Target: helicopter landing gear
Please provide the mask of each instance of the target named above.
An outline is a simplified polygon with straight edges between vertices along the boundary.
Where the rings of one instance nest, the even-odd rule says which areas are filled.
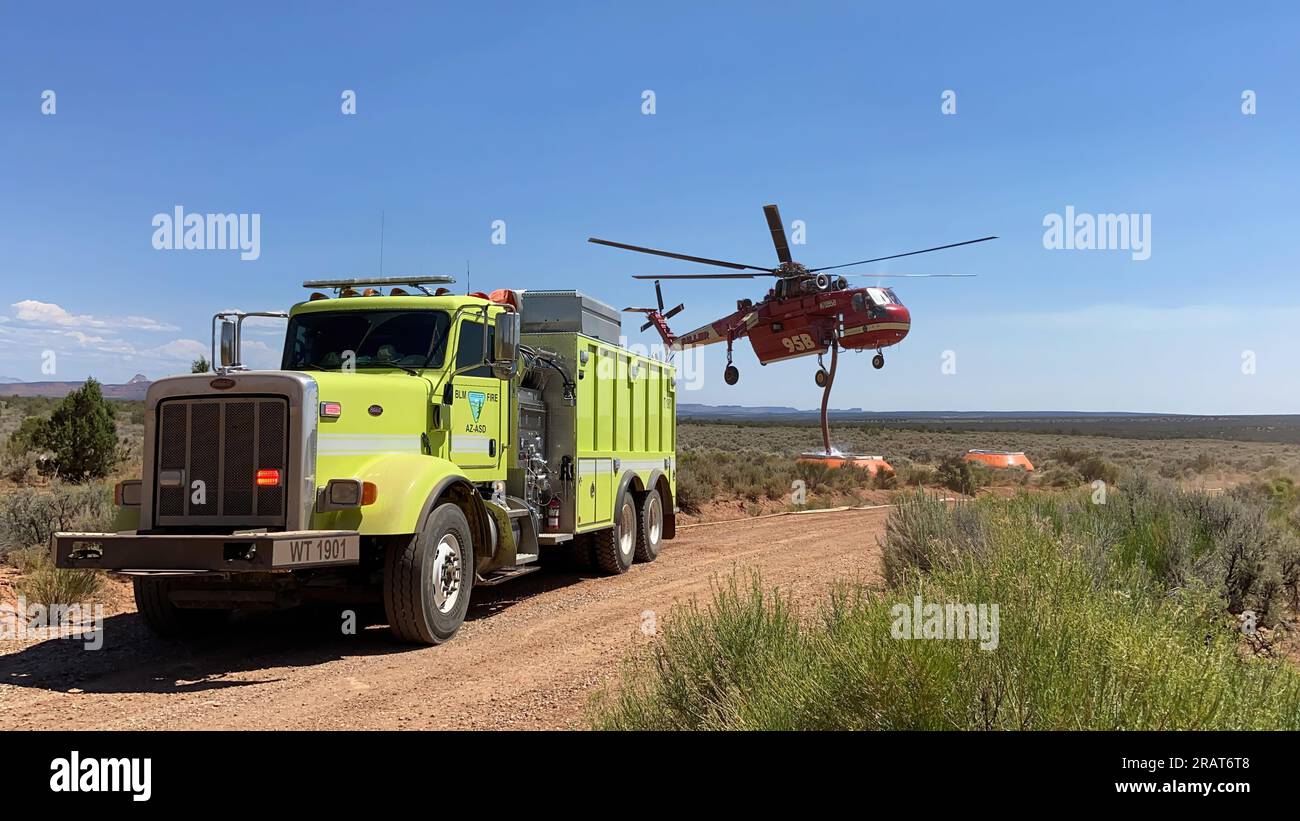
[[[827,384],[829,380],[829,375],[826,370],[823,360],[823,354],[819,353],[817,357],[818,369],[815,373],[815,382],[818,387],[824,388]]]
[[[739,370],[732,364],[733,352],[733,338],[729,332],[727,340],[726,360],[727,364],[724,373],[724,381],[729,385],[735,385],[739,379]]]
[[[872,359],[872,367],[878,370],[883,368],[885,364],[885,360],[883,354],[878,352]]]

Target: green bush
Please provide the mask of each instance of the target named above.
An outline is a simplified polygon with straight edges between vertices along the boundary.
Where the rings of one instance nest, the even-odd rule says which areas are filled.
[[[890,516],[885,542],[886,591],[880,596],[860,587],[840,587],[814,619],[801,618],[787,599],[766,591],[757,577],[718,584],[709,605],[681,607],[664,620],[660,639],[630,660],[617,686],[596,696],[590,717],[595,727],[621,729],[1300,729],[1300,675],[1288,661],[1245,655],[1229,601],[1266,595],[1262,572],[1252,580],[1226,573],[1235,543],[1242,543],[1236,564],[1275,564],[1287,541],[1255,520],[1256,510],[1236,500],[1181,493],[1168,485],[1126,477],[1104,504],[1093,504],[1089,495],[1023,494],[1009,501],[987,497],[954,506],[920,494],[904,497]],[[999,605],[997,648],[983,651],[977,641],[900,639],[891,634],[897,606],[907,606],[917,595],[927,602]]]
[[[103,587],[104,577],[102,572],[91,570],[61,569],[54,566],[47,551],[33,548],[16,552],[20,557],[16,564],[23,574],[16,584],[16,591],[26,598],[29,604],[36,603],[48,606],[61,604],[67,605],[92,601]]]
[[[41,425],[36,443],[52,453],[52,463],[58,476],[69,481],[80,482],[107,476],[119,461],[114,406],[104,399],[98,382],[90,377],[82,387],[66,396],[52,412],[49,419]]]
[[[1075,463],[1078,471],[1084,481],[1090,483],[1097,480],[1105,481],[1108,485],[1115,485],[1119,480],[1120,468],[1095,453]]]
[[[114,514],[111,489],[107,483],[72,485],[55,482],[49,489],[19,488],[0,496],[0,554],[20,548],[33,547],[43,548],[48,546],[52,533],[59,531],[102,531],[110,528]]]
[[[943,459],[938,466],[936,478],[941,485],[951,490],[972,496],[982,487],[989,483],[990,471],[984,465],[967,461],[960,456],[948,456]]]
[[[1057,465],[1049,468],[1037,477],[1038,484],[1059,488],[1074,488],[1084,483],[1084,476],[1076,468]]]

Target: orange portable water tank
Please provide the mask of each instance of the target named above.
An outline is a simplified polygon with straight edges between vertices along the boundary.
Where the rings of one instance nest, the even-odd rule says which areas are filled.
[[[1023,452],[1002,451],[975,449],[967,451],[964,457],[965,461],[982,463],[994,468],[1019,468],[1029,471],[1033,471],[1034,467]]]
[[[882,469],[892,471],[892,466],[881,456],[858,456],[850,454],[827,454],[815,452],[801,454],[796,462],[821,463],[830,468],[839,468],[847,466],[865,470],[873,476]]]

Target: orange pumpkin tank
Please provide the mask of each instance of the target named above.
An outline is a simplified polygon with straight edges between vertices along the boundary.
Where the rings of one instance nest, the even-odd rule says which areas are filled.
[[[830,468],[839,468],[847,466],[865,470],[874,477],[881,469],[893,472],[892,466],[881,456],[857,456],[850,454],[826,454],[814,452],[801,454],[796,461],[810,463],[824,463]]]
[[[990,450],[972,449],[965,454],[964,459],[969,462],[979,462],[994,468],[1019,468],[1029,471],[1033,471],[1034,467],[1023,452],[999,451]]]

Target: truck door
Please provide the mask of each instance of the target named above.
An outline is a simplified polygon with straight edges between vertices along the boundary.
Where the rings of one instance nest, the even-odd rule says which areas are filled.
[[[504,478],[502,444],[508,439],[508,399],[503,382],[494,376],[489,366],[483,365],[453,376],[450,457],[466,471],[467,477],[474,481],[488,481]],[[492,349],[495,327],[488,323],[485,346],[484,322],[475,318],[465,318],[460,321],[457,335],[455,369],[480,364]]]

